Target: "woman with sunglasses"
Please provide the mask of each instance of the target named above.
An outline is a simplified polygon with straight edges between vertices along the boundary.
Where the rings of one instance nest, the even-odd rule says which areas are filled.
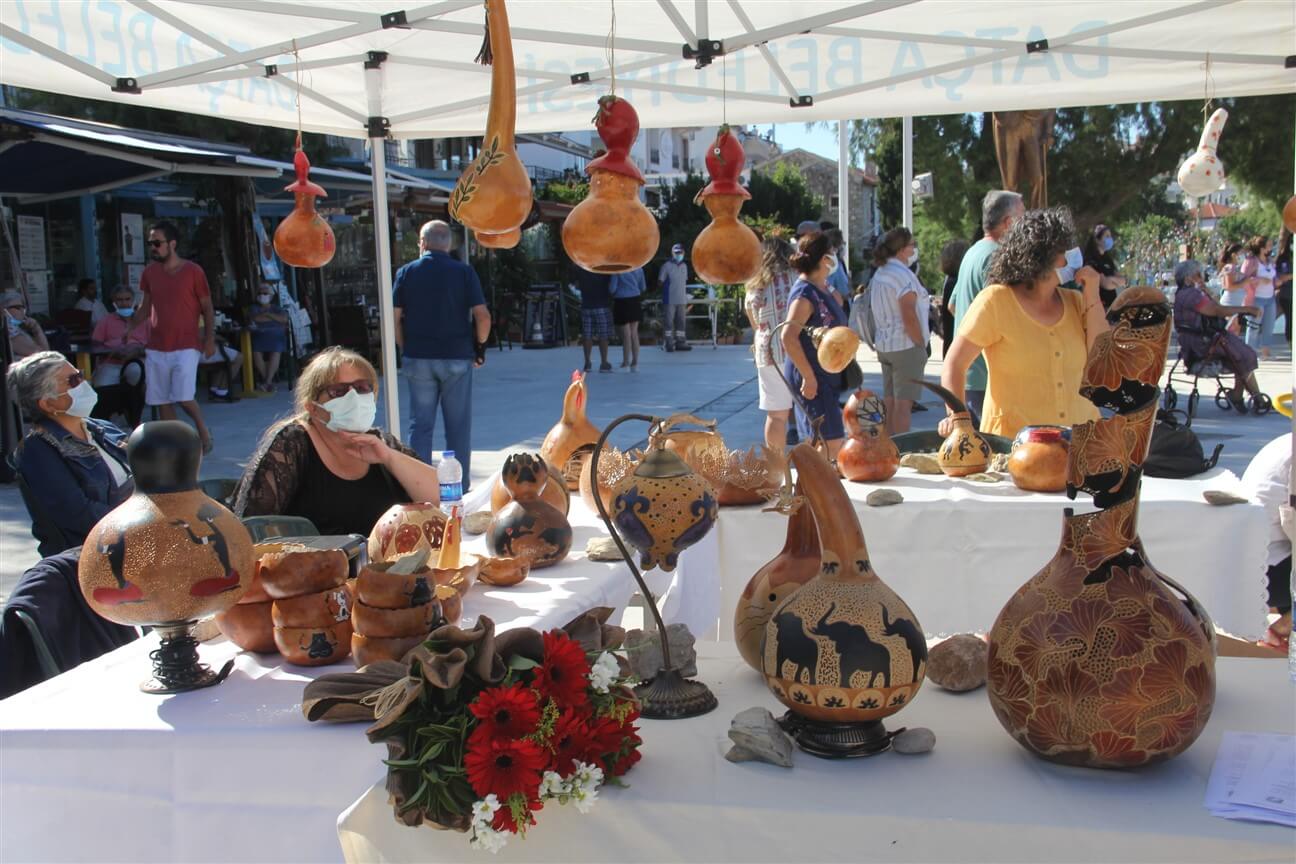
[[[376,371],[366,359],[354,352],[335,346],[322,351],[305,366],[295,386],[295,414],[271,426],[247,467],[235,493],[234,512],[241,517],[260,515],[289,515],[309,518],[323,535],[369,534],[376,521],[393,503],[440,501],[436,471],[389,435],[372,428],[376,414]]]
[[[42,351],[21,359],[10,367],[6,379],[24,414],[33,421],[16,453],[16,469],[24,484],[23,496],[32,520],[32,529],[41,557],[47,557],[82,544],[91,527],[133,493],[134,485],[125,450],[126,434],[111,423],[90,418],[98,397],[90,382],[58,352]]]

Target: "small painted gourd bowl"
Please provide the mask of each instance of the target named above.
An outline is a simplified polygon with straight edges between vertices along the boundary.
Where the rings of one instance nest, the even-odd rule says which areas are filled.
[[[392,562],[369,562],[362,567],[356,581],[356,588],[359,601],[373,607],[389,609],[404,609],[431,603],[434,598],[435,581],[431,570],[425,567],[412,574],[405,575],[388,573]]]
[[[272,619],[275,627],[308,627],[325,626],[348,619],[351,614],[352,600],[349,588],[346,584],[321,591],[290,598],[281,598],[272,602]]]
[[[349,561],[345,552],[337,549],[329,550],[317,550],[294,544],[283,544],[282,548],[262,554],[257,563],[257,573],[265,593],[271,598],[277,600],[322,592],[343,585],[349,573]]]
[[[497,557],[485,559],[481,565],[478,578],[482,583],[495,587],[510,587],[518,584],[525,580],[530,570],[530,560],[523,557]]]
[[[239,603],[222,612],[216,614],[215,620],[222,634],[241,649],[261,653],[277,653],[273,632],[274,628],[271,609],[272,601],[267,600],[261,602]]]
[[[350,652],[353,629],[350,618],[320,627],[275,627],[274,632],[274,642],[288,663],[301,666],[321,666],[336,663],[347,657]]]
[[[388,609],[370,606],[359,600],[353,611],[353,623],[354,631],[366,636],[386,638],[420,636],[430,633],[440,616],[440,603],[434,602],[403,609]]]

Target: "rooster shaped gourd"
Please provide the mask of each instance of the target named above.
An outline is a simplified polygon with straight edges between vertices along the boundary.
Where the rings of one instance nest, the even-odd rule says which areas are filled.
[[[713,220],[697,237],[692,248],[694,270],[709,284],[734,284],[743,283],[754,277],[759,269],[761,258],[760,241],[750,228],[737,219],[743,202],[752,196],[737,180],[745,163],[745,153],[742,145],[732,133],[728,125],[723,125],[704,159],[712,182],[698,193],[695,202],[705,205]]]

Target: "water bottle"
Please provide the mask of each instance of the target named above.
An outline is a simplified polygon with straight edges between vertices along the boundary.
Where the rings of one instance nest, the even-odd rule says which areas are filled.
[[[440,507],[445,514],[450,514],[453,508],[461,504],[462,500],[462,467],[455,457],[454,450],[442,451],[441,458],[436,467],[440,496]]]

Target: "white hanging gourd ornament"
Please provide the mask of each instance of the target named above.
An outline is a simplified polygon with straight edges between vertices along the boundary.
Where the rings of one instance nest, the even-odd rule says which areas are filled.
[[[1228,117],[1228,112],[1221,107],[1213,113],[1207,122],[1202,134],[1197,150],[1183,162],[1178,171],[1177,178],[1179,184],[1186,193],[1195,197],[1203,197],[1221,188],[1225,181],[1224,167],[1217,154],[1217,148],[1222,130]]]

